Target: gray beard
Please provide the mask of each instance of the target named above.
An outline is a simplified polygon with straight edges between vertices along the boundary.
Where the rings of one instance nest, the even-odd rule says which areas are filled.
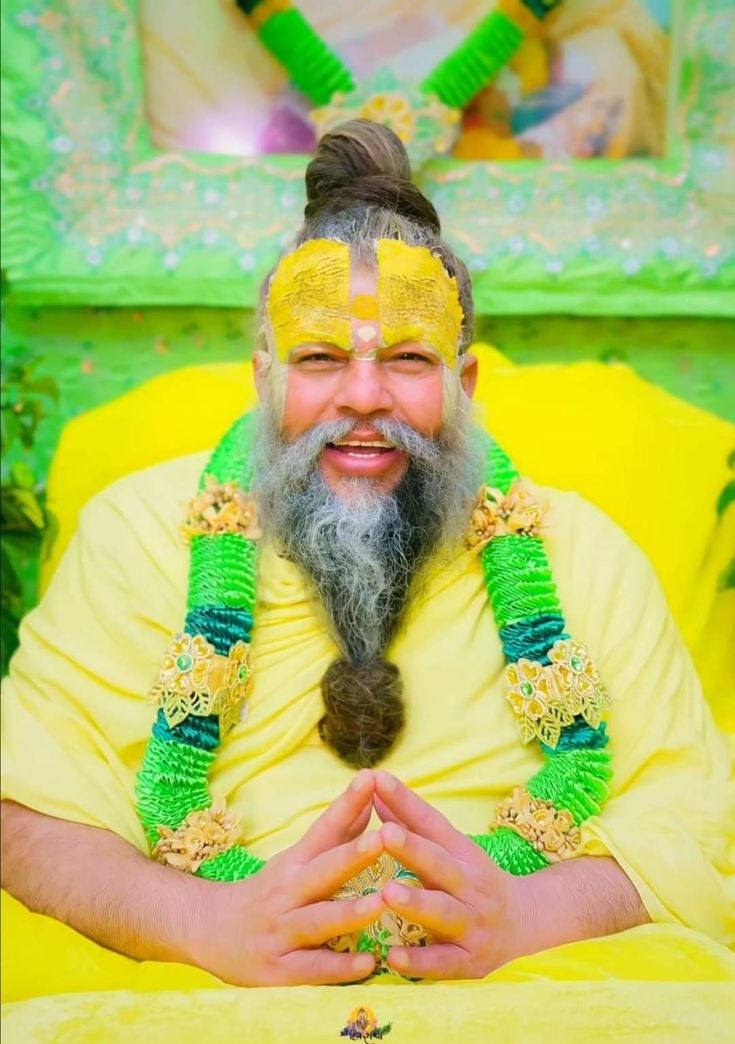
[[[339,497],[327,486],[317,462],[324,445],[345,437],[355,428],[354,420],[341,420],[317,425],[293,442],[285,442],[270,409],[264,405],[256,448],[255,486],[263,530],[308,579],[326,616],[327,624],[344,656],[356,666],[380,658],[399,629],[409,597],[427,560],[441,549],[451,552],[462,540],[481,481],[481,456],[469,415],[468,401],[451,427],[434,438],[426,438],[404,423],[382,419],[371,421],[371,427],[408,454],[409,462],[405,476],[393,491],[380,490],[372,480],[357,478],[343,481]]]

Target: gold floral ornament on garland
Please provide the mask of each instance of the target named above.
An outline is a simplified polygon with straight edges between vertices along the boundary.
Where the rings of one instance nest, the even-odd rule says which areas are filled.
[[[513,484],[505,496],[500,490],[485,485],[481,489],[476,506],[472,514],[466,540],[467,545],[473,550],[479,551],[495,537],[513,535],[539,536],[542,529],[546,508],[534,499],[530,493],[519,480]]]
[[[599,671],[584,645],[571,639],[557,641],[549,652],[549,655],[558,684],[564,694],[565,701],[575,715],[581,715],[591,728],[599,728],[602,712],[610,706],[610,698],[601,681]]]
[[[240,640],[232,646],[228,658],[217,654],[211,644],[201,635],[180,634],[174,637],[163,657],[158,678],[151,691],[151,697],[162,709],[168,725],[173,728],[191,715],[203,717],[219,714],[221,734],[225,733],[246,712],[252,674],[249,645]]]
[[[506,675],[509,685],[507,698],[519,722],[521,739],[525,743],[537,738],[553,749],[557,746],[562,728],[572,724],[577,715],[581,715],[590,727],[596,728],[600,725],[602,711],[610,705],[610,699],[600,680],[599,673],[585,646],[570,639],[556,641],[549,652],[550,665],[543,665],[539,662],[522,658],[506,667]]]
[[[524,744],[536,738],[553,748],[558,744],[561,729],[573,723],[575,714],[566,706],[557,685],[552,669],[535,661],[522,658],[506,667],[506,676],[509,686],[506,696],[518,720],[521,739]]]
[[[236,533],[253,540],[258,539],[261,535],[255,501],[249,496],[234,482],[220,483],[212,476],[207,475],[205,487],[190,501],[186,521],[181,527],[182,534],[188,539],[197,536],[212,536],[223,533]]]
[[[523,787],[515,787],[511,795],[500,802],[496,811],[495,826],[509,828],[519,834],[552,863],[573,857],[581,845],[581,834],[569,810],[556,808],[551,802],[535,798]]]
[[[153,850],[153,857],[162,863],[184,872],[195,873],[204,862],[232,848],[240,840],[240,828],[236,818],[227,813],[223,806],[213,806],[207,809],[191,812],[176,830],[166,826],[158,826],[159,839]]]

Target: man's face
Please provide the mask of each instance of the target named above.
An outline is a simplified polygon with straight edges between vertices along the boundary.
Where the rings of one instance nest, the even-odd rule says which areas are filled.
[[[319,423],[341,420],[354,422],[349,434],[321,450],[318,465],[327,484],[338,496],[347,480],[363,479],[386,492],[397,488],[408,467],[407,453],[395,447],[376,430],[376,420],[401,421],[419,433],[433,439],[446,421],[445,398],[447,382],[460,380],[465,393],[471,396],[476,379],[474,358],[450,359],[454,366],[448,368],[446,355],[429,342],[430,331],[423,340],[420,323],[404,321],[387,328],[383,316],[378,314],[378,300],[386,300],[377,272],[353,264],[349,271],[349,322],[345,322],[342,344],[329,340],[309,340],[289,348],[285,364],[286,368],[282,434],[290,443]]]

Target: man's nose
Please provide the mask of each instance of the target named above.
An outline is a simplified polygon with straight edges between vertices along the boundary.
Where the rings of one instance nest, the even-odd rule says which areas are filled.
[[[337,391],[334,398],[334,405],[339,409],[352,411],[364,415],[380,412],[388,412],[393,409],[394,403],[385,375],[379,362],[375,359],[361,359],[353,356],[343,370]]]

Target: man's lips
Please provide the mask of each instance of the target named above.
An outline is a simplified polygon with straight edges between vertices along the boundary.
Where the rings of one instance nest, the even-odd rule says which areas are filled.
[[[383,474],[395,466],[405,455],[391,443],[381,439],[361,439],[353,437],[328,444],[323,451],[323,460],[335,469],[346,474],[371,476]]]
[[[395,449],[394,444],[386,440],[372,439],[367,439],[363,440],[354,438],[339,440],[329,444],[330,447],[352,456],[366,456],[378,453],[384,453]]]

